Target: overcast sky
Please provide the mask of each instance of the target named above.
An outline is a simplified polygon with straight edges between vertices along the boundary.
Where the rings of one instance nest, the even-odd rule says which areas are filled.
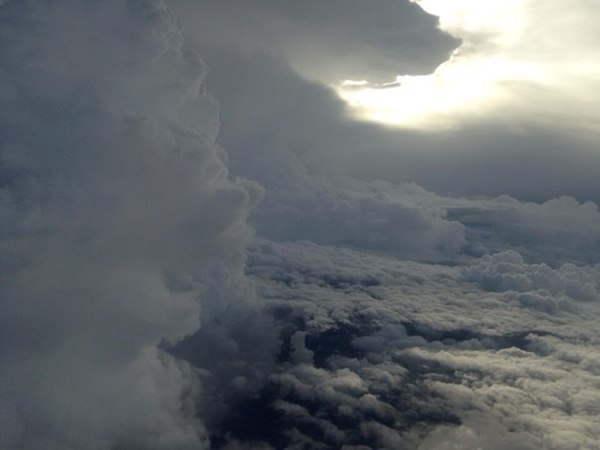
[[[393,0],[112,0],[107,2],[0,0],[0,408],[0,447],[8,449],[338,449],[600,449],[600,217],[599,4],[588,0],[559,1]]]

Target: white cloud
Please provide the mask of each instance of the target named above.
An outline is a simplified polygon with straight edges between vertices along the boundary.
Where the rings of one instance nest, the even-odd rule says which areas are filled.
[[[319,430],[336,427],[347,445],[386,446],[395,441],[406,448],[465,448],[499,449],[508,444],[517,449],[564,448],[567,441],[585,448],[595,448],[597,437],[593,426],[596,414],[599,352],[595,338],[599,315],[598,303],[578,302],[578,308],[550,311],[507,303],[504,292],[487,292],[470,282],[462,281],[461,268],[421,264],[344,249],[318,246],[313,243],[276,243],[260,240],[250,253],[248,270],[281,325],[301,330],[306,347],[314,353],[314,366],[290,357],[270,380],[275,397],[286,402],[279,428],[297,427],[317,445],[337,445],[322,433],[308,427],[295,411],[309,410],[320,419]],[[511,252],[481,258],[479,267],[493,266],[496,272],[511,275],[524,272],[528,286],[505,279],[511,287],[551,286],[560,276],[560,270],[524,262],[518,254]],[[287,435],[289,445],[303,441],[296,435]],[[526,290],[522,293],[532,297],[537,291]],[[377,283],[362,283],[369,277],[376,279]],[[503,271],[501,267],[514,265],[514,270]]]
[[[267,190],[265,198],[254,213],[252,220],[261,235],[278,240],[308,240],[329,245],[342,245],[392,253],[404,258],[437,260],[451,258],[460,252],[465,243],[463,227],[459,223],[446,220],[444,209],[405,203],[402,198],[386,198],[375,188],[371,189],[361,183],[340,185],[322,176],[311,175],[294,155],[283,153],[262,164],[265,176],[259,180]],[[273,173],[285,174],[286,177],[272,176]]]
[[[573,308],[572,301],[600,301],[599,265],[592,267],[578,267],[570,263],[565,264],[555,271],[546,264],[526,264],[520,254],[511,250],[503,252],[484,256],[472,266],[464,269],[464,276],[466,280],[477,282],[483,290],[491,291],[506,292],[505,298],[523,306],[552,313],[562,310],[569,310]]]

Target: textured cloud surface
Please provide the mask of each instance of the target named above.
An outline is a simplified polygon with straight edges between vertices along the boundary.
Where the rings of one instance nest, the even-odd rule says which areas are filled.
[[[507,448],[599,448],[596,424],[599,405],[598,338],[599,303],[592,298],[566,295],[559,280],[569,271],[589,273],[594,281],[593,268],[563,267],[558,273],[540,265],[526,265],[517,253],[511,251],[476,260],[464,276],[462,268],[419,264],[309,243],[277,244],[261,241],[250,251],[249,272],[258,282],[260,292],[274,312],[289,347],[281,354],[282,370],[272,376],[264,397],[271,400],[269,407],[278,412],[275,434],[253,433],[275,446],[307,445],[312,448],[336,448],[343,444],[379,448],[473,448],[494,449]],[[504,274],[503,285],[481,287],[469,281],[476,275],[493,271]],[[548,289],[542,306],[531,303],[542,289]],[[566,308],[548,308],[550,301],[570,306]],[[246,437],[245,430],[233,427],[233,433]],[[528,292],[529,301],[513,301]]]
[[[600,154],[597,150],[597,138],[583,133],[575,135],[554,124],[550,126],[535,125],[516,116],[512,121],[493,116],[479,122],[465,123],[462,129],[442,131],[430,134],[382,128],[376,125],[348,120],[351,112],[332,90],[323,85],[305,79],[306,75],[293,67],[293,59],[279,48],[277,38],[258,44],[234,33],[218,44],[202,37],[202,27],[194,27],[193,20],[203,11],[200,7],[195,14],[186,15],[186,32],[196,41],[210,69],[206,81],[220,106],[220,131],[218,139],[230,155],[230,170],[254,180],[265,178],[265,164],[275,164],[281,153],[293,152],[311,172],[341,173],[365,180],[411,181],[436,192],[462,196],[507,194],[513,197],[541,202],[565,195],[579,199],[600,202]],[[407,36],[405,45],[420,45]],[[315,49],[299,36],[296,45],[305,42],[309,49]],[[312,51],[313,57],[318,58],[320,52]],[[268,174],[270,178],[277,176],[272,170]],[[445,57],[438,54],[440,64]],[[557,102],[555,108],[560,109],[561,102]],[[507,108],[504,112],[519,110]]]
[[[11,0],[0,2],[0,263],[0,447],[8,449],[259,449],[340,448],[473,449],[600,449],[597,421],[600,410],[600,213],[598,209],[600,158],[589,150],[590,137],[579,140],[558,131],[528,128],[510,133],[488,123],[472,133],[425,135],[388,130],[351,119],[348,108],[325,83],[339,76],[385,78],[399,70],[423,75],[445,60],[459,42],[438,30],[437,21],[409,1],[347,2],[128,0],[101,2]]]
[[[218,114],[212,98],[202,90],[205,65],[185,44],[174,16],[159,1],[119,1],[106,3],[14,1],[3,5],[0,48],[2,165],[2,303],[2,448],[197,448],[206,439],[201,422],[194,413],[199,384],[191,368],[155,348],[161,339],[176,339],[196,330],[201,322],[208,322],[226,305],[211,306],[211,284],[221,284],[221,294],[230,289],[229,306],[237,301],[231,279],[241,278],[241,248],[251,235],[243,220],[260,195],[261,189],[250,183],[229,180],[222,150],[214,144]]]

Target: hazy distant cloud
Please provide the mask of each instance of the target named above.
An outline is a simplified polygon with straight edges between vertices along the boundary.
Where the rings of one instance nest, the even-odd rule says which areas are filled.
[[[540,202],[565,195],[573,196],[581,201],[590,200],[600,203],[600,155],[594,140],[565,134],[559,127],[546,128],[523,126],[508,126],[502,122],[491,121],[483,124],[471,124],[461,129],[428,134],[396,131],[379,132],[379,141],[373,137],[359,147],[351,146],[336,154],[337,164],[351,176],[367,180],[413,181],[438,193],[465,196],[481,195],[496,196],[507,194],[518,199]]]
[[[592,267],[578,267],[571,263],[565,264],[556,271],[545,264],[526,264],[519,253],[509,250],[503,252],[484,256],[474,265],[464,270],[465,280],[476,281],[484,290],[491,291],[506,292],[505,299],[527,308],[536,309],[550,313],[554,313],[560,310],[572,310],[574,306],[571,301],[600,301],[600,295],[599,273],[600,265]]]
[[[473,251],[498,251],[508,248],[518,250],[530,260],[538,262],[546,262],[554,266],[559,266],[566,262],[576,262],[580,264],[595,264],[599,262],[600,240],[600,212],[596,203],[590,202],[581,203],[570,197],[562,197],[549,200],[543,203],[522,202],[507,196],[501,196],[494,199],[482,200],[439,199],[448,209],[448,216],[464,224],[469,231],[467,239],[471,242]]]
[[[251,219],[260,234],[276,240],[306,240],[329,245],[341,245],[391,253],[404,258],[432,260],[450,259],[460,253],[465,244],[464,229],[459,223],[448,221],[445,216],[445,210],[406,203],[402,198],[387,198],[375,188],[349,182],[344,186],[334,183],[322,176],[310,175],[293,154],[288,153],[275,156],[261,163],[263,174],[258,178],[267,191],[264,199]],[[282,177],[272,177],[268,174],[286,174]]]
[[[385,181],[362,182],[346,177],[329,177],[329,182],[342,190],[372,197],[385,204],[401,204],[410,208],[433,211],[447,222],[461,224],[466,244],[458,249],[473,257],[513,248],[520,253],[530,262],[545,262],[556,268],[568,262],[584,265],[598,263],[600,251],[600,212],[596,203],[590,201],[580,202],[571,197],[564,196],[539,203],[520,201],[507,195],[491,198],[475,198],[437,195],[413,183],[392,183]]]
[[[260,170],[252,173],[267,190],[265,198],[250,218],[261,235],[278,240],[311,240],[321,244],[346,246],[381,251],[414,260],[458,260],[465,255],[478,256],[511,248],[522,253],[529,262],[545,262],[556,268],[570,261],[579,264],[597,264],[600,250],[600,213],[596,204],[592,202],[580,203],[571,197],[562,197],[542,203],[522,202],[508,196],[502,196],[492,199],[476,199],[440,196],[411,183],[392,183],[380,181],[367,183],[348,178],[310,174],[293,154],[281,153],[260,164]]]

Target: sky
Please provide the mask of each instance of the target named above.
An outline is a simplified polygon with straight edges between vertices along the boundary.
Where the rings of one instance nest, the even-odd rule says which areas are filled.
[[[392,0],[112,0],[104,2],[5,0],[0,1],[0,419],[0,447],[8,449],[482,449],[600,449],[600,215],[599,32],[596,25],[600,4],[591,0],[558,1]]]

